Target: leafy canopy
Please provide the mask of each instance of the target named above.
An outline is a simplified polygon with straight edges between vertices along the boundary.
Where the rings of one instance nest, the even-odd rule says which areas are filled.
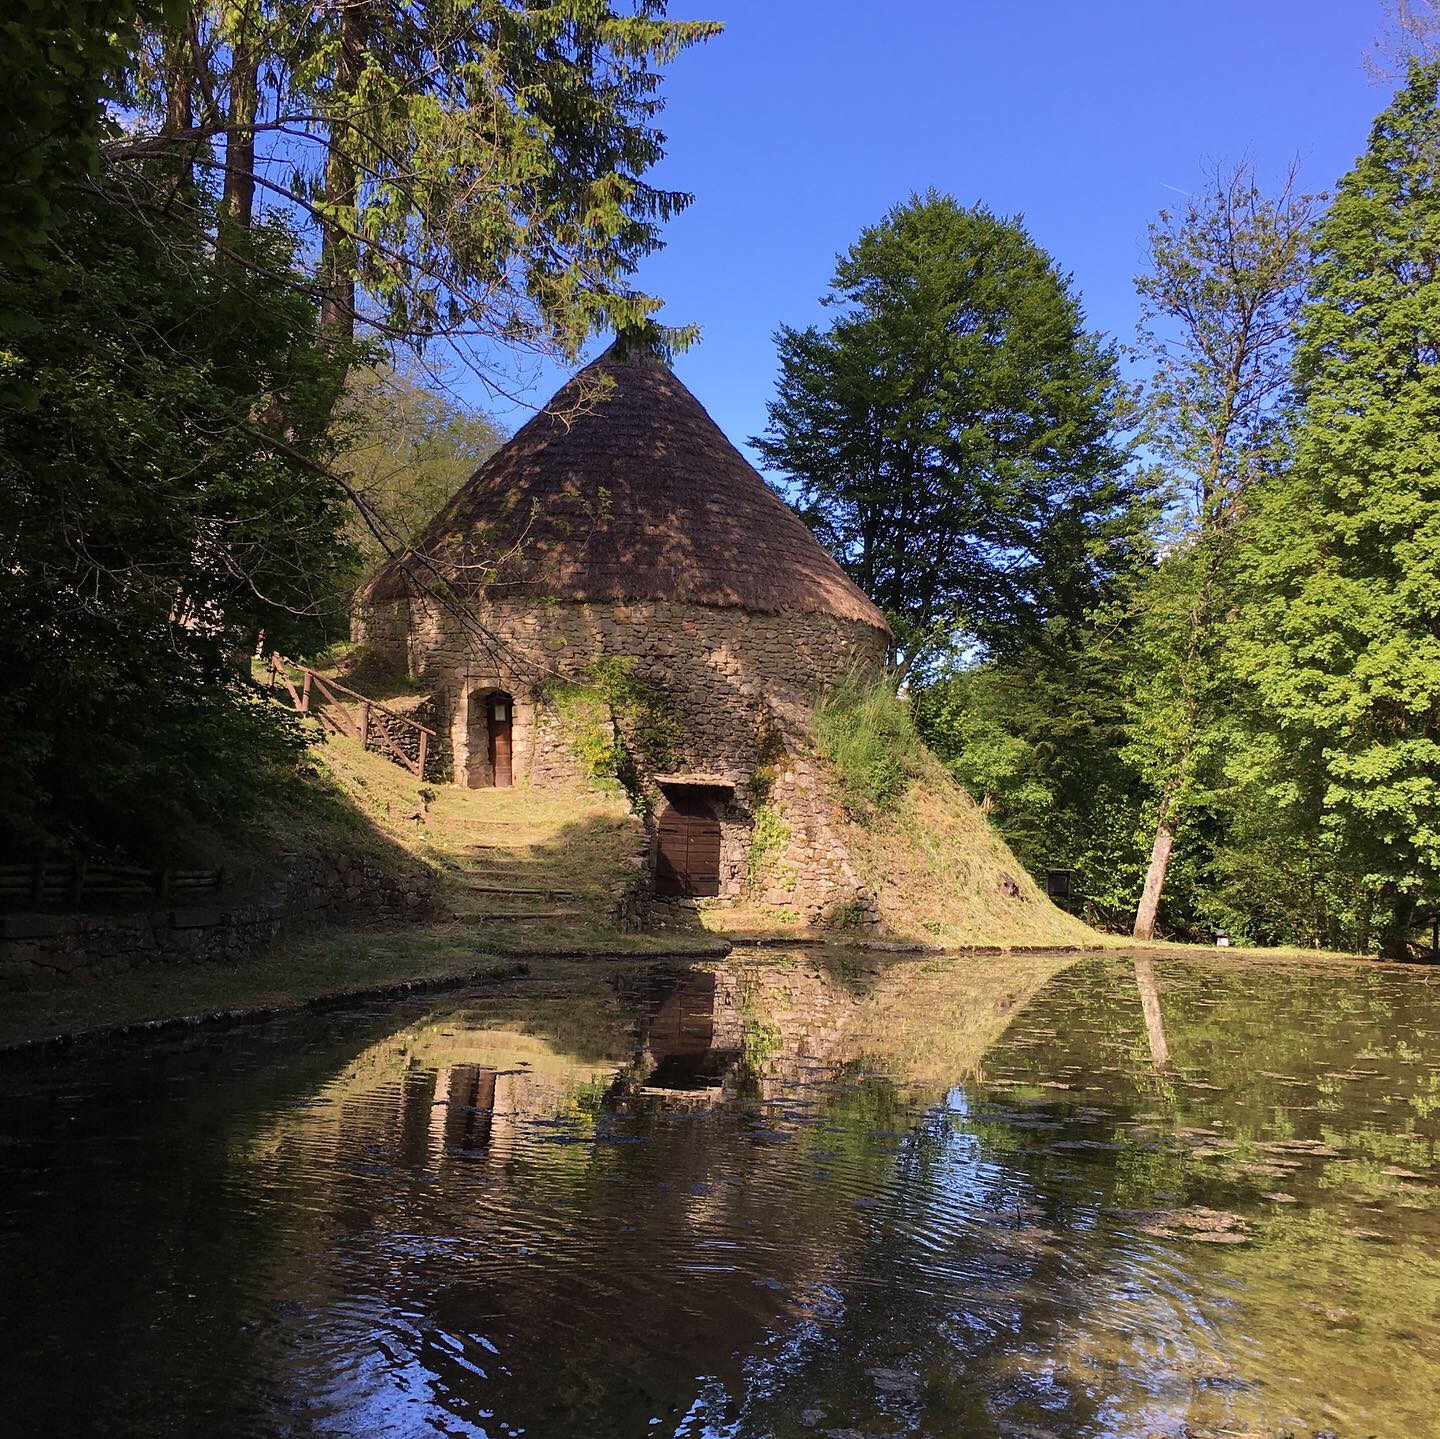
[[[1054,615],[1082,613],[1131,559],[1138,528],[1138,497],[1114,434],[1125,407],[1113,351],[1084,329],[1083,314],[1066,278],[1016,221],[932,192],[899,205],[841,256],[825,304],[835,314],[828,327],[779,330],[780,378],[765,433],[752,441],[770,468],[785,476],[809,525],[890,618],[905,665],[960,643],[1005,650]]]
[[[1249,597],[1240,661],[1283,742],[1322,778],[1319,802],[1343,860],[1357,860],[1368,884],[1395,898],[1392,928],[1403,928],[1415,898],[1440,884],[1440,280],[1435,263],[1440,250],[1440,111],[1437,106],[1440,64],[1412,65],[1407,82],[1373,126],[1367,150],[1343,181],[1317,235],[1317,271],[1298,335],[1296,379],[1300,403],[1293,465],[1258,489],[1247,549]]]
[[[277,278],[293,263],[294,239],[274,223],[249,237],[255,264],[221,277],[194,231],[159,236],[132,203],[77,186],[45,261],[20,272],[0,271],[0,308],[45,319],[11,338],[8,402],[0,410],[0,665],[6,680],[0,704],[0,849],[24,852],[47,843],[162,856],[182,844],[185,829],[217,814],[239,817],[252,806],[257,774],[294,752],[295,732],[246,690],[236,662],[264,627],[278,646],[303,654],[320,640],[317,606],[348,562],[345,493],[310,464],[326,456],[326,420],[337,367],[335,348],[319,342],[315,306]],[[265,416],[284,411],[285,448],[267,438]]]
[[[353,0],[318,7],[284,0],[235,5],[210,1],[186,7],[168,23],[147,26],[127,97],[138,123],[108,149],[112,160],[161,155],[189,181],[220,196],[227,230],[246,228],[267,210],[282,214],[319,260],[311,280],[325,298],[327,328],[338,334],[360,321],[370,332],[415,348],[438,339],[455,340],[484,372],[487,345],[546,348],[568,358],[598,329],[639,323],[660,304],[632,287],[636,264],[660,245],[661,225],[689,203],[689,194],[655,186],[647,176],[663,155],[661,71],[678,53],[720,32],[716,23],[668,20],[664,0],[618,5],[592,0],[436,0],[400,6]]]

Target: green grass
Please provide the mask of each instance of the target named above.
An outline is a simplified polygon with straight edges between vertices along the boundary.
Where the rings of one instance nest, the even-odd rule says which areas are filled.
[[[911,779],[919,772],[924,751],[908,708],[886,679],[875,679],[852,671],[821,696],[814,713],[814,730],[817,746],[831,765],[838,784],[838,796],[848,815],[864,824],[895,808]]]
[[[472,926],[452,922],[382,931],[314,930],[283,939],[268,950],[235,964],[218,962],[145,969],[87,984],[58,984],[8,992],[0,1009],[0,1047],[66,1034],[113,1030],[146,1023],[226,1011],[255,1012],[296,1008],[320,1000],[411,981],[458,983],[511,973],[518,961],[544,965],[533,951],[551,949],[572,954],[628,955],[640,959],[676,954],[713,952],[705,936],[620,935],[603,927],[579,925],[551,934],[528,926],[523,934],[496,929],[481,934]]]

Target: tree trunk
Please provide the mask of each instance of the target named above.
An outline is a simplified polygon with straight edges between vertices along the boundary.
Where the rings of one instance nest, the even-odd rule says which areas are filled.
[[[229,128],[226,139],[226,162],[222,211],[227,225],[246,232],[252,227],[255,190],[255,140],[254,127],[258,106],[258,53],[250,27],[251,15],[248,7],[239,18],[232,42],[233,64],[230,87]]]
[[[1158,910],[1162,895],[1173,844],[1173,834],[1169,822],[1169,806],[1167,801],[1162,807],[1156,830],[1151,857],[1133,931],[1134,938],[1146,941],[1153,939]]]
[[[164,134],[171,137],[188,135],[194,124],[193,94],[196,58],[193,40],[192,15],[188,7],[177,24],[165,32],[163,43],[163,62],[165,93]],[[188,199],[193,188],[193,144],[183,140],[166,156],[165,165],[173,168],[175,179],[175,194]]]
[[[324,185],[328,216],[323,227],[320,269],[322,292],[320,321],[322,332],[336,341],[353,339],[355,324],[355,241],[358,168],[354,156],[356,136],[350,121],[361,72],[368,29],[368,0],[340,0],[339,50],[332,99]]]

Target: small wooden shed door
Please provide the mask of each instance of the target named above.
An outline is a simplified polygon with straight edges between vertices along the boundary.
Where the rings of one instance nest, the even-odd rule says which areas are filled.
[[[512,783],[512,704],[508,695],[496,694],[487,700],[487,724],[490,766],[495,787],[510,787]]]
[[[721,833],[719,821],[710,805],[699,792],[676,788],[659,818],[656,893],[701,897],[718,895]]]

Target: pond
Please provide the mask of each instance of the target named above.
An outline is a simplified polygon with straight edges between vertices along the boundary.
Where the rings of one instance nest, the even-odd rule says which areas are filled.
[[[923,959],[810,954],[547,971],[472,993],[298,1016],[261,1027],[105,1051],[0,1072],[0,1338],[6,1358],[0,1430],[23,1435],[207,1436],[993,1436],[1410,1436],[1440,1433],[1440,1047],[1440,987],[1427,969],[1119,955]]]

